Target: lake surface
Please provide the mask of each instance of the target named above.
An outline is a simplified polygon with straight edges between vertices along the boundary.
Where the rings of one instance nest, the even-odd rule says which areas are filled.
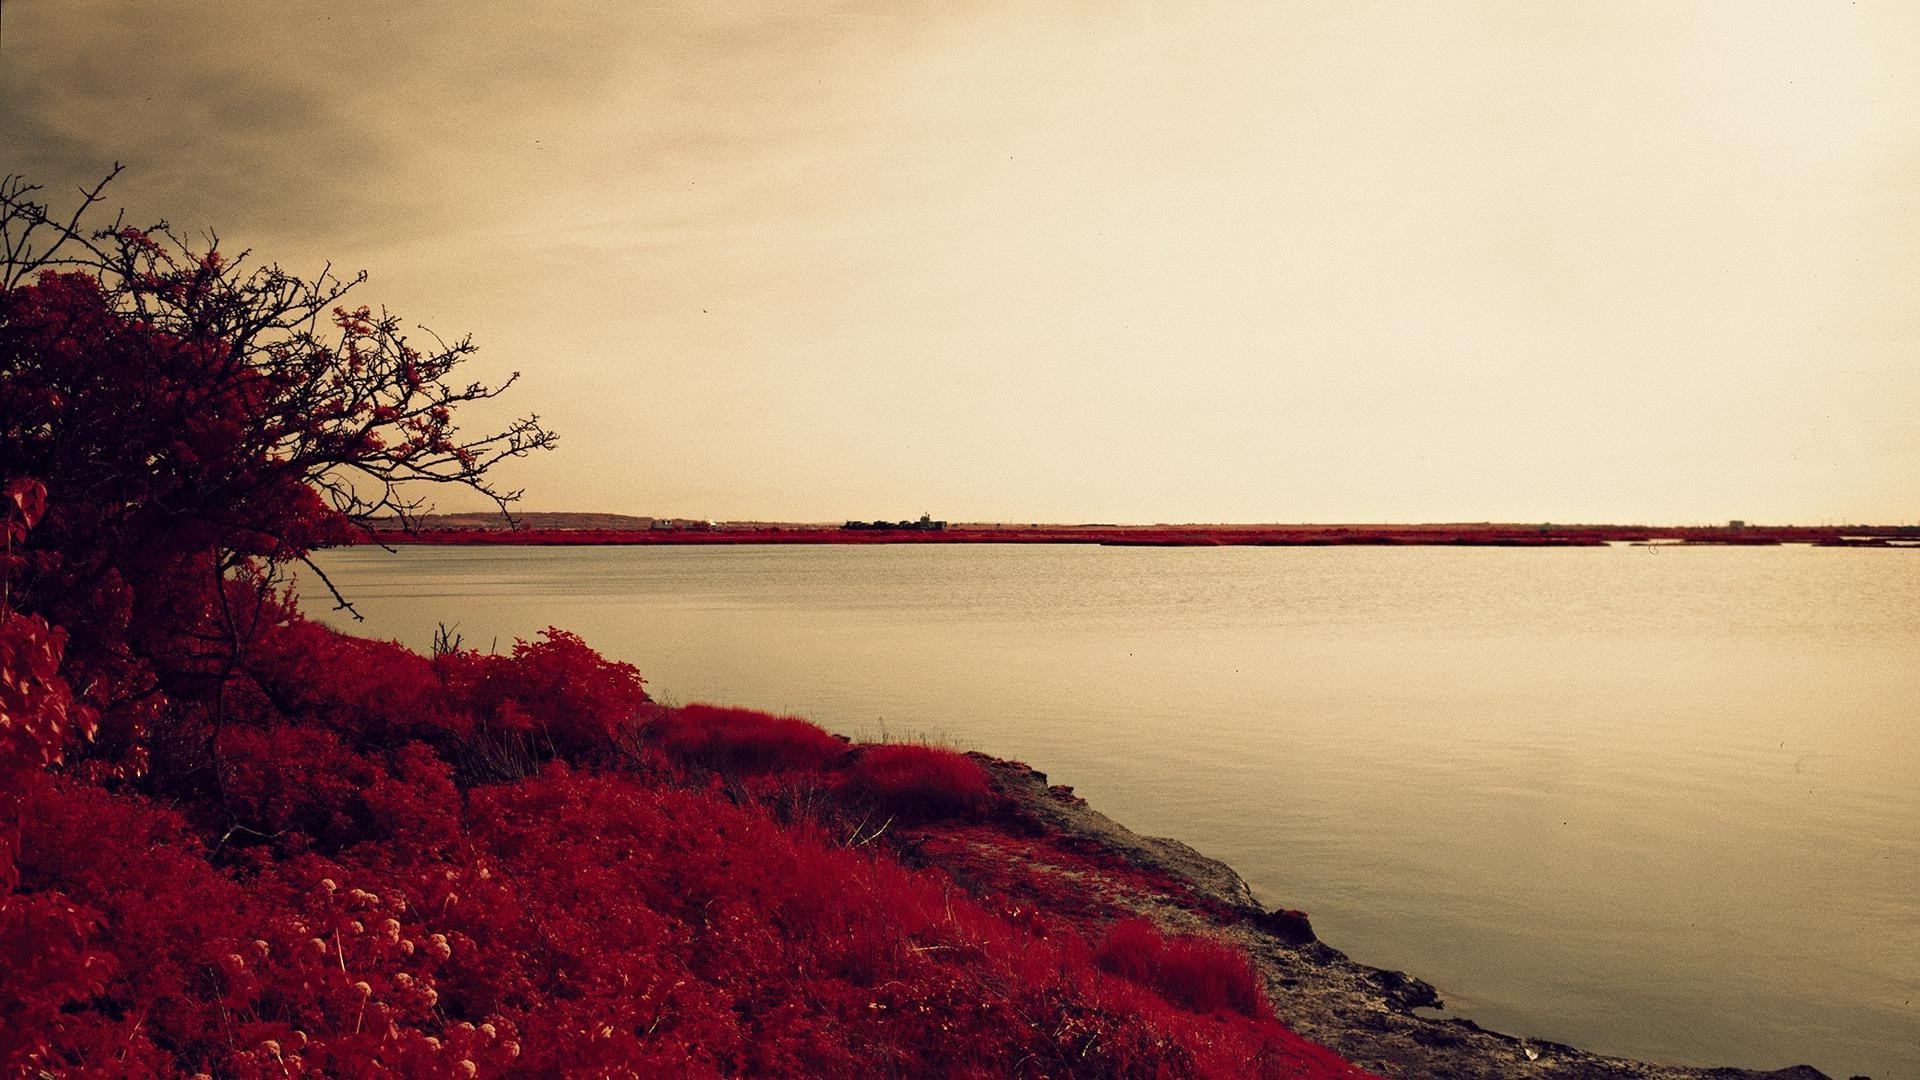
[[[556,625],[641,668],[658,699],[734,703],[797,714],[856,737],[930,738],[1030,762],[1138,832],[1176,837],[1236,867],[1269,904],[1305,908],[1324,939],[1366,963],[1407,970],[1437,985],[1453,1011],[1500,1030],[1658,1061],[1771,1068],[1808,1062],[1837,1077],[1920,1078],[1920,552],[1784,548],[1144,548],[908,546],[350,549],[318,560],[367,617],[353,630],[425,649],[442,621],[482,649]]]

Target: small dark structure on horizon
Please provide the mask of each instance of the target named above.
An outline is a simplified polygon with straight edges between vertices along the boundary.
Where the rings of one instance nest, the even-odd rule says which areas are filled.
[[[929,514],[922,514],[918,521],[903,520],[896,522],[881,520],[868,521],[849,520],[842,526],[843,530],[865,531],[888,530],[933,531],[944,531],[947,526],[947,521],[931,519]]]

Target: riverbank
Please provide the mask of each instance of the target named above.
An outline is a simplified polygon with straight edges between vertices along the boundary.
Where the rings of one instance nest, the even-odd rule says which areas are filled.
[[[1827,1074],[1804,1064],[1765,1072],[1740,1068],[1674,1066],[1603,1056],[1551,1041],[1515,1037],[1482,1028],[1468,1019],[1433,1016],[1444,1004],[1435,989],[1412,975],[1360,965],[1314,935],[1308,916],[1298,911],[1266,909],[1234,870],[1174,840],[1138,836],[1026,765],[973,755],[990,770],[1016,821],[1029,817],[1041,826],[1037,838],[1023,843],[1003,836],[948,836],[907,843],[957,878],[1010,894],[1045,896],[1049,876],[1069,882],[1080,903],[1109,918],[1143,914],[1171,930],[1216,935],[1232,941],[1254,960],[1274,1010],[1292,1029],[1382,1077],[1506,1080],[1547,1077],[1569,1080],[1827,1080]]]

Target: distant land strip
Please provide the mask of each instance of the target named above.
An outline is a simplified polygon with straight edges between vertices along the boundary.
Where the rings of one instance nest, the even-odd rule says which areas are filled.
[[[1920,526],[1779,526],[1739,523],[1717,526],[1671,526],[1492,523],[1371,524],[1069,524],[951,523],[926,521],[821,523],[725,522],[563,512],[525,512],[508,521],[498,514],[432,514],[417,518],[409,530],[393,519],[377,522],[363,543],[401,544],[566,546],[615,545],[1005,543],[1175,547],[1244,546],[1439,545],[1521,547],[1573,547],[1625,543],[1703,545],[1754,545],[1805,544],[1842,547],[1920,547]]]

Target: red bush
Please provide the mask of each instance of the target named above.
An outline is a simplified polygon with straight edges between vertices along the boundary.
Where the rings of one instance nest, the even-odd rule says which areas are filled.
[[[846,741],[805,720],[744,709],[695,704],[666,712],[654,721],[649,733],[659,747],[677,759],[714,770],[752,774],[782,771],[817,771],[825,769],[849,753]]]
[[[1266,1007],[1259,981],[1245,953],[1207,938],[1185,935],[1165,935],[1148,919],[1124,919],[1112,925],[1096,953],[1096,961],[1101,969],[1153,988],[1171,1001],[1202,1013],[1230,1011],[1251,1017],[1264,1014]]]
[[[910,820],[933,820],[979,814],[991,804],[990,780],[985,770],[977,763],[954,751],[926,745],[902,743],[864,746],[846,773],[845,789],[857,797],[871,799],[890,812]]]
[[[471,718],[457,708],[440,674],[429,660],[396,643],[360,638],[341,633],[283,607],[263,614],[261,624],[254,628],[239,669],[265,699],[254,701],[242,686],[239,698],[279,717],[330,728],[354,745],[395,745],[409,738],[424,738],[441,733],[465,734]]]
[[[325,270],[312,280],[195,244],[161,223],[143,231],[115,219],[107,229],[88,224],[110,175],[69,212],[45,206],[21,176],[0,180],[0,417],[0,482],[45,484],[47,513],[30,535],[8,540],[7,605],[66,628],[66,681],[97,716],[97,737],[73,754],[86,772],[132,779],[148,767],[150,750],[183,759],[164,764],[176,774],[205,775],[205,728],[220,726],[227,678],[249,641],[225,585],[241,578],[265,586],[273,572],[319,548],[346,541],[377,516],[412,517],[420,485],[455,485],[489,496],[503,509],[518,495],[496,487],[488,472],[500,462],[554,445],[554,436],[529,417],[488,435],[463,431],[454,413],[505,390],[461,377],[475,346],[466,338],[409,341],[399,317],[347,301],[364,276],[344,280]]]
[[[0,718],[0,812],[0,823],[7,817],[4,796],[18,775],[62,762],[67,746],[93,738],[96,722],[93,710],[78,700],[61,672],[68,634],[41,617],[16,612],[11,605],[13,582],[28,559],[17,551],[46,509],[46,490],[38,481],[16,477],[0,488],[0,582],[5,595],[0,597]],[[11,865],[0,841],[0,866]]]
[[[550,627],[535,641],[516,640],[510,657],[459,651],[438,656],[434,663],[457,710],[471,716],[474,732],[517,739],[540,760],[553,756],[602,755],[633,737],[643,722],[643,706],[649,702],[641,675],[632,665],[604,658],[573,633]]]
[[[49,923],[38,930],[48,936],[27,946],[54,959],[30,962],[19,969],[42,976],[17,989],[11,977],[0,984],[0,1014],[17,1013],[0,1050],[0,1071],[88,1072],[141,1071],[130,1060],[173,1073],[176,1049],[205,1035],[246,973],[227,964],[245,942],[245,890],[213,868],[183,817],[138,798],[113,795],[88,784],[48,776],[29,791],[23,810],[19,862],[21,890],[0,908],[10,914],[23,901]],[[67,996],[65,1009],[45,1013],[12,997],[22,989],[46,1002]],[[0,962],[11,973],[18,958],[6,955]],[[62,981],[49,979],[61,965],[69,968]]]

